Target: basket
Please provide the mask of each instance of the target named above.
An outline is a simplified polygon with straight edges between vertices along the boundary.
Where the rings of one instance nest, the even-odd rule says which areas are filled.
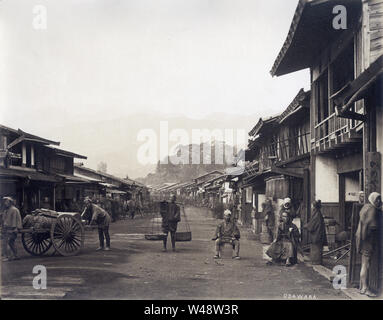
[[[146,240],[157,241],[161,241],[166,239],[167,237],[167,235],[162,233],[160,234],[145,234],[145,238]]]
[[[175,240],[179,242],[187,241],[191,241],[192,239],[192,235],[191,231],[188,231],[184,232],[176,232],[175,236]]]

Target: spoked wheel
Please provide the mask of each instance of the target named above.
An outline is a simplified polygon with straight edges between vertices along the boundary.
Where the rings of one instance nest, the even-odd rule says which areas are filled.
[[[63,256],[70,256],[75,255],[80,252],[83,246],[84,240],[84,228],[80,220],[70,215],[66,214],[61,214],[57,219],[52,225],[51,230],[51,237],[52,243],[57,252]]]
[[[52,244],[50,237],[49,231],[45,232],[39,232],[23,233],[22,236],[22,243],[25,250],[30,254],[36,256],[40,256],[47,252],[50,248]]]

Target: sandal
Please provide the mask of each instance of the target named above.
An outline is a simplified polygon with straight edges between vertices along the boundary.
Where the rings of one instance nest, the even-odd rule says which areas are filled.
[[[363,295],[366,294],[366,289],[360,289],[358,290],[359,294]]]
[[[368,289],[365,293],[367,296],[372,297],[377,297],[377,295],[369,290]]]

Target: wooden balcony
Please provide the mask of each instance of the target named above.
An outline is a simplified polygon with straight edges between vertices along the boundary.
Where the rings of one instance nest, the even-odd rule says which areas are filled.
[[[267,170],[271,168],[273,164],[278,166],[291,162],[293,162],[308,156],[310,153],[310,133],[304,133],[297,135],[293,136],[286,139],[279,140],[275,142],[265,146],[261,149],[260,166],[260,170]]]
[[[312,142],[311,146],[314,153],[317,154],[329,153],[334,151],[351,148],[353,146],[362,143],[362,134],[358,133],[356,129],[361,125],[360,121],[337,117],[335,113],[334,113],[314,127],[314,134],[311,141]]]

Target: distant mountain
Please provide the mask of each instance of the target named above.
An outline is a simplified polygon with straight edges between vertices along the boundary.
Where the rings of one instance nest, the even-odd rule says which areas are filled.
[[[157,160],[147,164],[141,164],[136,157],[142,142],[137,139],[138,133],[144,129],[154,130],[159,141],[160,135],[160,121],[167,121],[169,133],[175,129],[183,129],[191,136],[193,130],[198,129],[217,130],[223,133],[225,129],[240,130],[248,132],[258,120],[259,116],[214,114],[202,119],[193,119],[179,115],[173,116],[163,115],[159,113],[151,114],[136,114],[126,117],[113,119],[112,113],[105,116],[105,120],[97,121],[92,118],[72,119],[67,125],[60,127],[54,127],[48,122],[43,126],[29,127],[28,130],[35,134],[61,142],[61,148],[87,156],[89,160],[83,161],[85,166],[96,169],[101,160],[107,164],[108,173],[123,177],[127,175],[131,178],[145,177],[150,173],[155,173],[159,156],[159,150]],[[181,152],[186,145],[169,142],[169,150],[174,146]],[[192,169],[199,173],[202,169]],[[189,173],[194,176],[191,170]]]
[[[157,164],[155,173],[150,173],[144,178],[139,178],[138,181],[147,185],[157,185],[165,183],[185,182],[212,171],[217,170],[224,172],[225,168],[232,166],[235,159],[236,151],[232,146],[228,145],[221,141],[214,141],[211,143],[207,143],[183,145],[177,146],[175,153],[161,160]]]

